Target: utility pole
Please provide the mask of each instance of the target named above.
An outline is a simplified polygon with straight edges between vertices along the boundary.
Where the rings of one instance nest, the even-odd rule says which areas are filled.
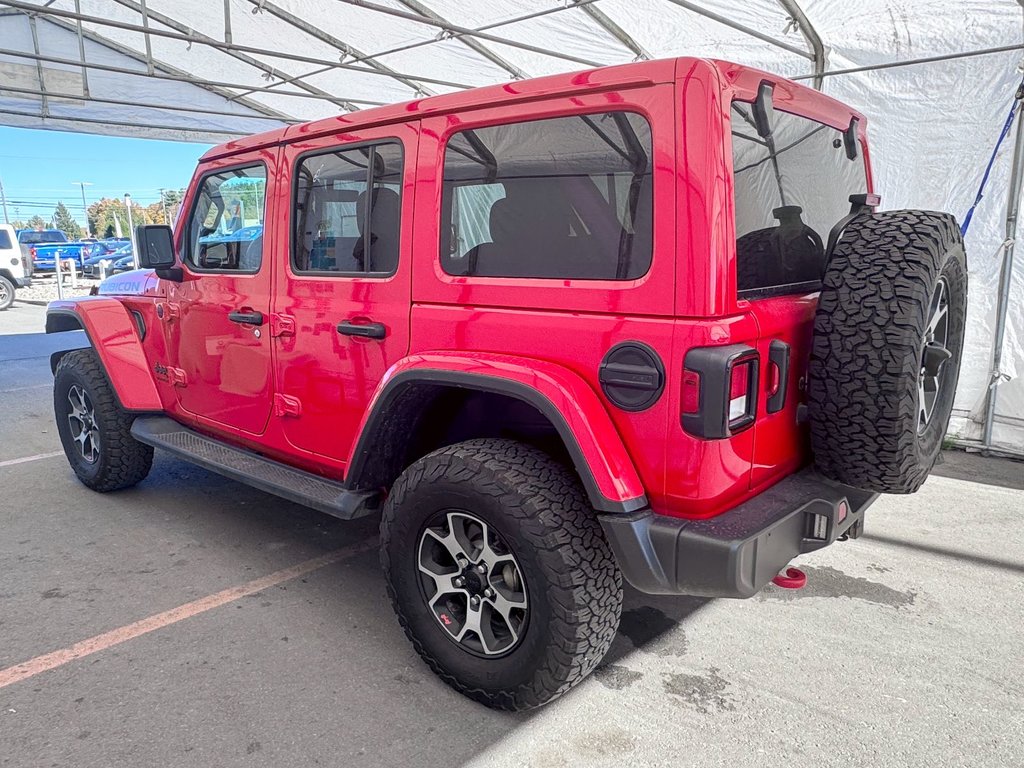
[[[5,225],[10,223],[9,215],[8,214],[7,203],[2,182],[2,178],[0,178],[0,206],[2,206],[4,221]]]
[[[90,236],[91,234],[89,226],[87,205],[84,187],[88,185],[91,186],[92,182],[81,181],[71,182],[80,186],[83,209],[83,214],[85,222],[85,227],[84,227],[86,236]]]
[[[163,212],[164,213],[165,225],[170,225],[171,223],[169,219],[165,196],[164,195],[165,189],[160,187],[159,191],[160,195],[160,200]]]

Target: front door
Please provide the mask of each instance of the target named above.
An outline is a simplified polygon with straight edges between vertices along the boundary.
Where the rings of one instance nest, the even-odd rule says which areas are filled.
[[[291,189],[279,192],[279,204],[289,206],[289,230],[276,233],[276,247],[290,256],[280,260],[274,301],[275,365],[281,427],[289,443],[336,467],[346,458],[371,397],[387,369],[406,354],[409,346],[410,286],[410,248],[412,229],[413,166],[417,144],[416,124],[403,124],[304,141],[286,146],[282,161],[294,176]]]
[[[203,424],[256,435],[265,431],[272,405],[271,338],[269,330],[272,260],[264,239],[264,225],[269,219],[267,178],[276,176],[275,148],[242,159],[233,157],[229,166],[205,168],[191,200],[188,217],[178,235],[184,275],[182,283],[171,283],[166,305],[162,308],[172,366],[168,375],[178,380],[176,389],[180,407]]]

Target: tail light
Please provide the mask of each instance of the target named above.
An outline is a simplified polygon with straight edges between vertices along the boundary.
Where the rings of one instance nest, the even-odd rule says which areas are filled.
[[[35,247],[31,247],[30,250],[30,254],[34,262],[37,258],[37,251]]]
[[[720,347],[700,347],[689,350],[685,356],[681,405],[681,423],[686,432],[708,440],[728,438],[750,427],[755,421],[759,378],[759,358],[756,350],[744,343]]]

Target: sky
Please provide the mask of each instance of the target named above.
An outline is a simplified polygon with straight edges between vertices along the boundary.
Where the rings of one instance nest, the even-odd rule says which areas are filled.
[[[159,188],[175,189],[187,186],[198,159],[211,145],[111,137],[56,131],[0,127],[0,182],[3,186],[10,218],[25,220],[37,213],[48,220],[58,201],[63,201],[77,221],[85,223],[79,181],[91,182],[85,187],[86,203],[90,204],[102,197],[121,197],[128,192],[134,201],[144,206],[159,201]]]

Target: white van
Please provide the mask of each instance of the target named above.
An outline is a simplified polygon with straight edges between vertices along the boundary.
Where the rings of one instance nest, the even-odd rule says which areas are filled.
[[[10,307],[14,300],[16,289],[29,286],[31,282],[27,257],[22,254],[15,229],[10,224],[0,224],[0,310],[5,310]]]

